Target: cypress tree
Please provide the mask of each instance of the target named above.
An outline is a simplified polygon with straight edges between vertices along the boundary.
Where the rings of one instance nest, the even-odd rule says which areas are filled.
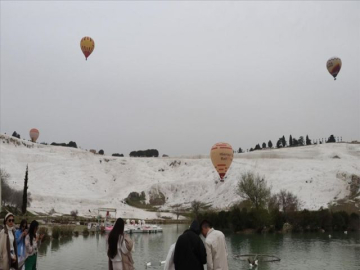
[[[272,144],[271,140],[269,140],[268,145],[269,148],[272,148],[273,144]]]
[[[292,137],[292,135],[290,135],[289,140],[289,145],[290,147],[293,146],[292,140],[293,142]]]
[[[28,182],[28,166],[27,164],[26,170],[24,182],[23,198],[22,207],[22,214],[24,215],[26,213],[27,209],[27,198]]]

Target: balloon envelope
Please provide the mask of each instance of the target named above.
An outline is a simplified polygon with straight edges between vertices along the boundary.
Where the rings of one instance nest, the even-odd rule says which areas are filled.
[[[93,51],[95,46],[94,40],[90,37],[83,37],[81,40],[80,45],[81,49],[87,60],[87,59]]]
[[[31,129],[29,133],[30,135],[31,140],[32,142],[36,142],[37,138],[38,140],[39,135],[39,131],[37,129],[33,128],[34,129]]]
[[[336,57],[333,57],[328,60],[326,65],[329,72],[334,78],[335,81],[336,79],[336,78],[341,68],[342,64],[342,62],[340,58]]]
[[[216,143],[211,149],[210,155],[211,159],[212,162],[220,177],[221,181],[222,181],[231,165],[233,158],[233,150],[230,144],[226,143]]]

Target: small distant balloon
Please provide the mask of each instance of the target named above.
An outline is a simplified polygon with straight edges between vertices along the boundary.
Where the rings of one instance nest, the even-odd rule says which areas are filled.
[[[212,146],[210,154],[211,160],[214,166],[220,177],[220,181],[223,182],[226,174],[228,170],[231,165],[233,158],[233,150],[230,144],[226,143],[216,143],[216,144]]]
[[[86,37],[88,36],[81,38],[80,46],[82,51],[85,56],[86,60],[88,60],[87,59],[93,51],[95,46],[94,40],[90,37]]]
[[[39,136],[39,132],[38,129],[32,128],[34,129],[31,129],[29,133],[30,135],[31,141],[35,143],[37,140]]]
[[[334,78],[335,81],[336,79],[336,78],[341,69],[342,63],[341,59],[337,57],[333,57],[328,60],[326,65],[329,72]]]

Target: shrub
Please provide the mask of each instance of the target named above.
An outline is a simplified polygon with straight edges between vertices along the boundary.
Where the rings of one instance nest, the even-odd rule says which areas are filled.
[[[73,235],[74,227],[70,226],[63,226],[65,227],[61,227],[61,236],[64,237],[72,236]]]
[[[52,229],[52,238],[57,239],[59,239],[60,235],[60,227],[58,226],[54,226]]]
[[[43,240],[44,241],[49,238],[48,230],[49,229],[45,227],[40,227],[39,230],[38,234],[39,232],[40,236],[42,234],[44,235]]]
[[[87,227],[83,229],[83,234],[84,236],[88,236],[89,235],[89,231]]]
[[[149,150],[145,150],[133,151],[129,153],[130,157],[158,157],[159,155],[159,154],[158,150],[154,149],[147,149]]]

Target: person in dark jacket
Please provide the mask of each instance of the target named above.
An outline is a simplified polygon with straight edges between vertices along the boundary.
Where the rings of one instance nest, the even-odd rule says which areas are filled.
[[[200,224],[195,220],[191,223],[190,229],[186,230],[183,234],[179,236],[175,246],[174,258],[175,270],[202,270],[204,269],[203,265],[207,262],[206,250],[203,242],[199,236],[200,232]]]

